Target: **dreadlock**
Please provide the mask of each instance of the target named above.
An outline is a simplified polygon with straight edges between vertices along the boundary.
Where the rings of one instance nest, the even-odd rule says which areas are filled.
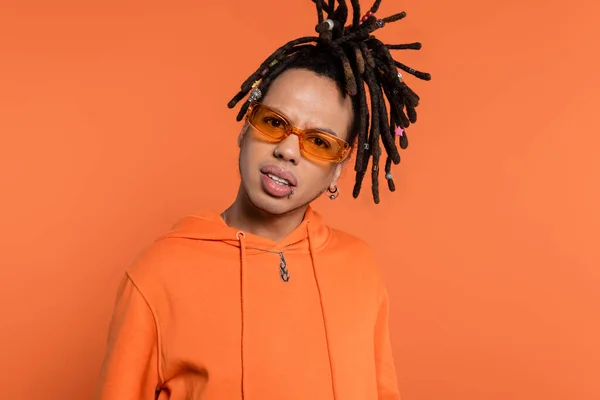
[[[265,94],[273,81],[287,69],[306,69],[334,80],[343,95],[351,95],[354,111],[354,122],[347,141],[352,144],[357,140],[355,169],[356,177],[352,197],[358,197],[371,159],[371,171],[372,193],[375,203],[379,203],[379,166],[382,153],[381,143],[386,153],[385,174],[390,192],[396,191],[390,167],[400,163],[399,147],[404,150],[408,145],[406,129],[417,120],[416,108],[420,98],[403,80],[399,69],[421,80],[431,80],[430,74],[418,71],[394,59],[389,50],[420,50],[421,43],[395,44],[384,44],[372,34],[377,30],[406,17],[406,12],[401,12],[379,20],[375,15],[383,0],[377,0],[362,18],[359,0],[351,0],[352,14],[351,17],[346,0],[311,0],[316,6],[318,24],[315,29],[319,36],[307,36],[290,41],[273,52],[243,83],[240,90],[228,104],[228,108],[233,108],[250,93],[250,99],[242,105],[237,116],[238,121],[242,120],[247,111],[251,100],[255,100]],[[346,25],[350,16],[352,21],[350,25]]]

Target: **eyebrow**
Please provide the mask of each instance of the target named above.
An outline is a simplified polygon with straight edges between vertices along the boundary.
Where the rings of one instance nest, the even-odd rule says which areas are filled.
[[[309,128],[312,129],[322,131],[326,133],[328,133],[334,136],[338,137],[337,132],[336,134],[333,130],[326,128]]]
[[[332,130],[328,128],[324,128],[314,127],[313,128],[309,128],[304,130],[316,130],[324,132],[332,135],[336,137],[340,137],[337,133]],[[291,124],[290,118],[276,107],[264,105],[264,106],[269,108],[275,111],[280,114],[287,119]]]

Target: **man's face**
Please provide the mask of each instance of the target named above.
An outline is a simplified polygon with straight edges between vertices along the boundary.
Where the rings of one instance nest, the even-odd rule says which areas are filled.
[[[240,136],[240,153],[239,164],[242,180],[242,188],[253,205],[271,214],[279,215],[306,206],[329,188],[336,184],[342,169],[342,164],[319,161],[301,154],[298,136],[292,134],[279,143],[274,143],[267,140],[249,125],[245,125]],[[303,129],[319,129],[332,132],[345,141],[349,135],[348,131],[353,117],[352,103],[350,97],[343,97],[334,81],[304,69],[292,69],[286,71],[274,80],[263,100],[263,104],[287,117],[294,126]],[[290,187],[287,185],[281,186],[277,179],[277,175],[284,175],[295,184]],[[293,188],[293,195],[288,195]]]

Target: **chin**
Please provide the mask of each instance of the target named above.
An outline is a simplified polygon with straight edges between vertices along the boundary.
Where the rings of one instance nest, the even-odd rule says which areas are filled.
[[[278,198],[271,196],[264,191],[260,185],[260,183],[256,184],[254,189],[250,189],[247,184],[242,184],[246,197],[251,205],[262,212],[275,216],[283,215],[308,205],[303,203],[298,203],[298,198],[294,198],[290,199],[286,197]]]
[[[262,211],[269,214],[274,215],[282,215],[297,208],[291,199],[285,198],[276,198],[272,197],[265,193],[261,190],[253,193],[248,193],[248,197],[253,206]]]

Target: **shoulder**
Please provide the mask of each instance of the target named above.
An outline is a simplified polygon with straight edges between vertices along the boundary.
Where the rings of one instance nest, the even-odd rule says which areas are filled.
[[[143,292],[151,291],[152,288],[163,282],[166,275],[173,260],[173,256],[177,256],[178,252],[173,242],[158,240],[141,250],[131,264],[127,269],[127,274],[136,286]]]
[[[377,257],[371,246],[365,240],[347,232],[331,228],[331,235],[327,246],[323,248],[320,261],[324,271],[334,280],[337,288],[345,288],[346,292],[351,294],[352,298],[360,297],[360,302],[377,310],[386,293],[387,289],[382,269]]]
[[[199,241],[176,238],[159,238],[141,251],[127,269],[127,274],[143,294],[153,297],[164,294],[173,283],[185,281],[192,270],[197,270],[199,266],[206,266],[208,258],[214,257],[214,249],[207,248],[208,245]]]
[[[331,235],[328,246],[331,250],[335,250],[353,254],[358,254],[366,256],[372,256],[373,254],[370,245],[364,240],[354,235],[344,231],[332,228],[330,228]]]
[[[332,228],[330,239],[325,251],[335,256],[337,260],[344,261],[347,267],[355,270],[363,276],[368,276],[376,282],[378,286],[383,285],[383,276],[380,264],[371,246],[364,240],[357,236],[344,231]]]

